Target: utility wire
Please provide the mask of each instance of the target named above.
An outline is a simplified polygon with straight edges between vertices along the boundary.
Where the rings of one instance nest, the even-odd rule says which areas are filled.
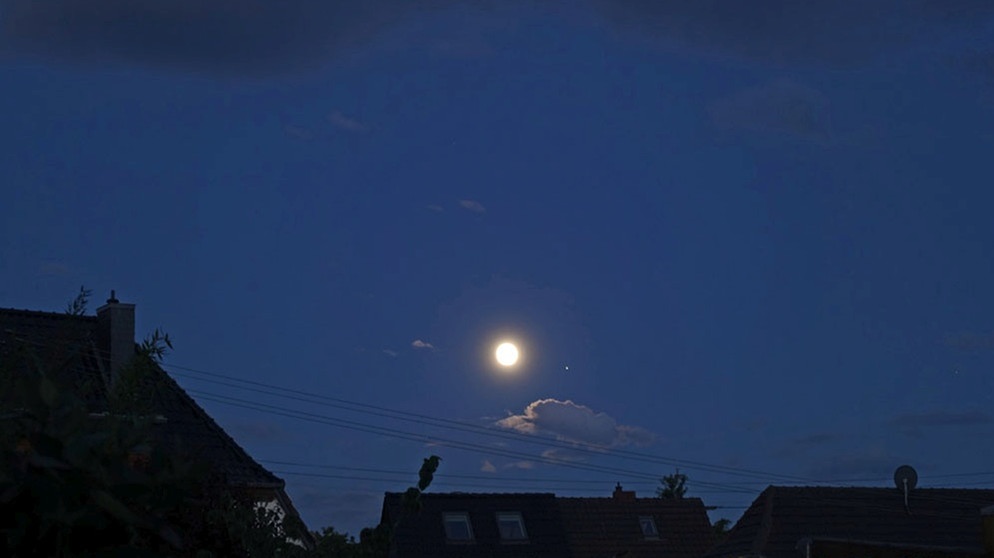
[[[815,479],[693,461],[583,443],[576,445],[553,439],[542,439],[536,440],[534,436],[511,430],[499,430],[461,421],[446,419],[323,395],[319,395],[302,391],[176,365],[165,366],[208,377],[206,378],[180,373],[174,373],[183,377],[288,399],[398,420],[404,420],[454,430],[484,434],[493,437],[518,440],[546,446],[551,445],[575,451],[600,454],[609,453],[625,459],[672,466],[682,466],[690,470],[694,469],[723,474],[766,479],[773,479],[797,482],[820,482]],[[230,382],[220,381],[212,378],[221,378]],[[244,384],[258,387],[246,387]]]
[[[421,434],[313,413],[207,392],[191,390],[191,392],[206,400],[306,421],[329,425],[347,429],[424,443],[429,442],[456,449],[477,453],[522,459],[558,466],[604,473],[608,473],[647,480],[658,480],[658,475],[629,469],[581,463],[547,456],[536,456],[528,453],[507,449],[488,446],[471,442],[461,441]],[[727,491],[754,494],[755,490],[700,481],[697,485],[724,489]]]

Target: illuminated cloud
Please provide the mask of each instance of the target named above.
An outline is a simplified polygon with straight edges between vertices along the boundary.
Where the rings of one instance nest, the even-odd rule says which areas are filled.
[[[391,357],[396,357],[398,356],[398,352],[391,349],[383,349],[382,352],[387,355]]]
[[[479,202],[474,200],[465,199],[459,201],[460,207],[469,211],[482,214],[486,212],[486,208]]]
[[[587,460],[587,456],[584,454],[566,449],[560,448],[551,448],[544,450],[541,454],[542,458],[558,462],[582,462]]]
[[[652,443],[655,437],[651,432],[639,427],[618,424],[616,420],[603,412],[597,412],[586,406],[577,404],[569,400],[544,399],[535,401],[528,405],[521,414],[508,416],[494,423],[499,427],[527,434],[552,436],[560,440],[576,443],[605,447],[614,447],[632,445],[644,446]]]
[[[417,340],[412,341],[411,346],[416,349],[424,349],[433,350],[434,346],[430,343],[424,341],[420,339],[415,339]]]
[[[488,460],[484,460],[480,470],[483,472],[492,473],[497,471],[496,467],[493,463]]]
[[[352,132],[363,132],[367,130],[366,125],[352,118],[347,117],[338,111],[334,111],[328,118],[329,122],[336,127],[340,129]]]

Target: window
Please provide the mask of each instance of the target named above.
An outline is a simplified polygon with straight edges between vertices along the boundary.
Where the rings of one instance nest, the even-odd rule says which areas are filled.
[[[641,516],[639,519],[641,530],[646,539],[654,539],[659,537],[658,531],[655,524],[654,519],[650,516]]]
[[[473,540],[473,533],[468,514],[464,512],[443,513],[443,521],[446,537],[450,541],[469,542]]]
[[[527,537],[522,516],[520,512],[497,512],[497,517],[498,529],[502,540],[519,541],[526,540]]]

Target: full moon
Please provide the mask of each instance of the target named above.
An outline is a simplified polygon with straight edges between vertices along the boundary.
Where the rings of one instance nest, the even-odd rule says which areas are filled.
[[[507,342],[503,342],[497,348],[495,354],[497,362],[501,365],[506,367],[514,365],[517,361],[519,357],[519,352],[517,348],[514,344]]]

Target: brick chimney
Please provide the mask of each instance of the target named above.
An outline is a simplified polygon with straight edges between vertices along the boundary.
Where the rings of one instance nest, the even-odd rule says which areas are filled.
[[[981,510],[982,520],[982,530],[984,550],[987,556],[994,558],[994,506],[990,506]]]
[[[636,491],[627,491],[623,490],[621,484],[617,482],[615,489],[613,493],[613,499],[617,501],[623,501],[634,502],[636,499]]]
[[[111,294],[105,305],[97,309],[97,345],[109,370],[109,385],[113,385],[120,372],[135,355],[135,304],[119,303],[112,289]]]

